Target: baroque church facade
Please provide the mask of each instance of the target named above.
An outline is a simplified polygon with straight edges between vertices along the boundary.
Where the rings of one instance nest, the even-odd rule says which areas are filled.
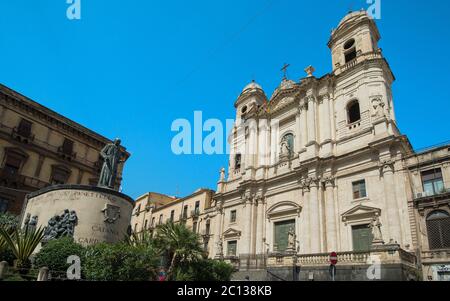
[[[414,270],[417,266],[416,255],[419,244],[414,207],[415,192],[411,188],[411,172],[405,159],[413,156],[414,152],[406,136],[402,135],[397,125],[391,88],[395,78],[378,44],[380,37],[375,21],[364,11],[349,13],[332,32],[328,44],[332,58],[332,72],[319,78],[314,76],[314,67],[306,68],[307,76],[297,83],[285,77],[269,99],[260,85],[254,82],[245,87],[235,103],[236,121],[234,130],[229,139],[231,152],[227,175],[223,168],[210,213],[213,236],[210,252],[212,258],[224,258],[242,271],[271,268],[275,274],[286,276],[292,266],[312,266],[302,278],[314,278],[314,274],[323,276],[329,265],[328,256],[330,252],[338,252],[340,261],[349,265],[370,263],[370,254],[375,248],[383,261],[398,264],[398,269],[412,271],[407,275],[392,276],[396,271],[389,272],[391,279],[414,278]],[[449,169],[444,169],[446,179],[450,179]],[[314,272],[320,261],[324,266]],[[392,255],[397,252],[396,260]]]

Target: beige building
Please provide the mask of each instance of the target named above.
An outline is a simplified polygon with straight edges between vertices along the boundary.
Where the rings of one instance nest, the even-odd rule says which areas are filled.
[[[100,150],[111,141],[104,137],[16,92],[0,84],[0,212],[7,211],[19,215],[22,210],[25,194],[56,184],[75,184],[96,185],[102,164],[99,154]],[[123,166],[120,166],[116,187],[120,186]]]
[[[411,213],[412,226],[411,231],[414,248],[423,267],[424,280],[443,280],[450,281],[450,162],[450,143],[417,152],[406,157],[404,161],[406,169],[408,173],[408,179],[411,184],[408,194],[408,206]]]
[[[329,279],[329,253],[334,251],[338,252],[339,266],[344,271],[339,274],[340,280],[367,280],[367,269],[378,257],[383,265],[381,276],[383,280],[399,280],[416,279],[420,272],[421,253],[425,262],[448,263],[449,203],[447,190],[431,193],[427,181],[441,177],[443,184],[438,184],[438,189],[445,188],[450,175],[448,169],[449,146],[421,154],[415,154],[406,136],[401,134],[396,121],[392,88],[395,78],[378,44],[380,34],[374,21],[363,11],[348,14],[332,32],[328,43],[332,60],[332,72],[316,78],[313,66],[306,69],[306,76],[298,82],[284,78],[271,97],[267,97],[261,86],[254,82],[245,87],[235,103],[237,121],[231,137],[232,144],[227,177],[222,169],[214,201],[215,213],[213,224],[214,242],[212,257],[227,259],[241,271],[269,269],[269,274],[286,279]],[[437,247],[448,251],[430,252],[429,240]],[[292,265],[297,266],[297,275],[293,272]],[[439,230],[430,230],[430,224]]]
[[[140,197],[136,201],[135,208],[133,212],[131,223],[134,232],[138,233],[144,231],[149,231],[152,233],[158,225],[169,222],[178,223],[184,223],[195,232],[201,235],[202,243],[206,251],[212,252],[213,247],[210,242],[210,238],[212,234],[211,213],[215,209],[211,208],[214,191],[207,189],[199,189],[189,196],[182,198],[172,197],[156,193],[148,193]]]

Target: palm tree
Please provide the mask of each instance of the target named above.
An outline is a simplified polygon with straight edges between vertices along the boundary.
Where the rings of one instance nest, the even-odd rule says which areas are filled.
[[[167,272],[167,279],[173,279],[175,269],[178,265],[191,263],[201,259],[204,251],[200,243],[200,237],[195,233],[182,224],[167,223],[158,227],[156,237],[156,241],[161,250],[167,254],[170,262],[170,266]]]
[[[41,241],[44,235],[44,229],[40,228],[36,230],[32,230],[30,231],[27,229],[23,231],[17,228],[10,232],[5,229],[0,227],[0,234],[1,240],[5,240],[6,244],[11,250],[16,258],[15,265],[16,268],[21,269],[28,268],[30,265],[30,259],[29,259]]]

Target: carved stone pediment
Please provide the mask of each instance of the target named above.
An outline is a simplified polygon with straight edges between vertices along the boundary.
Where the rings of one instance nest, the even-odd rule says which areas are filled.
[[[225,239],[230,238],[239,238],[241,235],[241,231],[236,230],[236,229],[231,228],[229,229],[223,233],[223,236]]]
[[[273,218],[287,216],[295,215],[299,216],[301,211],[302,211],[302,207],[299,205],[293,202],[287,201],[283,201],[285,202],[280,202],[270,207],[267,211],[267,215],[269,219],[269,220]]]
[[[359,205],[355,207],[342,214],[342,221],[345,222],[353,221],[354,220],[371,219],[377,216],[381,216],[381,209],[362,205]]]

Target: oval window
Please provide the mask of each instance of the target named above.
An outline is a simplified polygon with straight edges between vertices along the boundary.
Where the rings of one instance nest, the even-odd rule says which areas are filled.
[[[344,49],[347,50],[351,48],[355,45],[355,41],[356,40],[352,39],[348,41],[344,44]]]

